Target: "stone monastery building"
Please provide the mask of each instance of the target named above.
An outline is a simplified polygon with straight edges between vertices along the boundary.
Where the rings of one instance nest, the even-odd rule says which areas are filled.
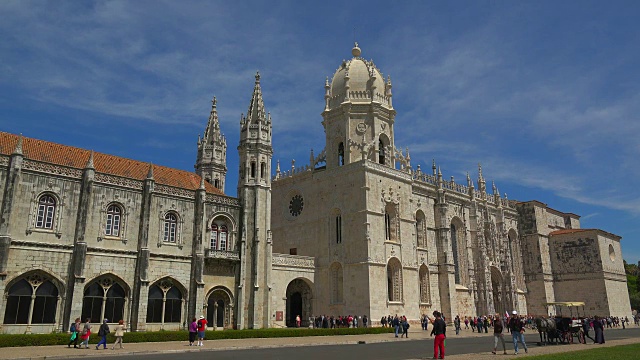
[[[364,60],[356,43],[350,60],[343,62],[325,86],[322,120],[326,136],[326,147],[304,167],[272,170],[272,119],[265,109],[258,74],[246,117],[241,117],[237,198],[224,195],[227,145],[220,128],[215,97],[203,138],[199,139],[194,173],[11,134],[0,132],[0,294],[1,333],[42,333],[67,330],[74,318],[124,320],[131,331],[185,328],[188,319],[203,314],[212,328],[260,328],[291,325],[298,314],[306,325],[313,315],[367,315],[375,325],[386,314],[405,314],[411,321],[437,309],[448,317],[510,312],[547,314],[545,303],[557,301],[584,301],[587,314],[623,316],[631,313],[619,237],[598,229],[581,229],[578,215],[557,211],[538,201],[517,202],[500,195],[494,184],[488,188],[480,167],[475,181],[468,176],[464,184],[445,179],[435,164],[427,171],[412,167],[408,150],[403,152],[394,140],[396,111],[392,104],[392,84],[371,61]]]

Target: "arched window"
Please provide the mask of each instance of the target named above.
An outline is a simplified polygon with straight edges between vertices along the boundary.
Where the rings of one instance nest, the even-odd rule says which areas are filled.
[[[391,240],[391,217],[389,213],[385,211],[384,217],[385,223],[385,240]]]
[[[53,229],[53,224],[56,207],[56,201],[53,196],[49,195],[42,195],[38,202],[38,209],[35,227],[43,229]]]
[[[417,246],[423,248],[427,248],[426,233],[426,226],[425,216],[423,212],[419,210],[416,214],[416,236]]]
[[[255,178],[256,176],[256,164],[253,160],[251,163],[250,176],[251,178]]]
[[[56,322],[56,313],[59,294],[57,287],[49,280],[45,280],[41,277],[37,275],[27,279],[21,279],[10,287],[7,296],[4,324],[52,324]],[[31,322],[28,321],[31,316]]]
[[[343,271],[342,267],[340,263],[334,263],[331,267],[331,279],[330,277],[331,283],[331,303],[343,303]]]
[[[420,302],[430,304],[431,302],[430,295],[430,291],[429,274],[427,266],[423,264],[420,268],[419,273],[419,282],[420,298]]]
[[[122,211],[120,207],[116,205],[110,205],[107,210],[107,216],[105,230],[105,235],[110,236],[118,237],[120,234],[120,228]]]
[[[92,283],[85,289],[83,301],[82,315],[82,319],[90,318],[95,321],[99,321],[105,318],[112,322],[123,320],[125,300],[125,290],[121,285],[109,278],[102,278]]]
[[[342,215],[338,214],[335,219],[336,233],[336,243],[342,243],[342,221],[341,216]]]
[[[147,315],[147,323],[181,323],[182,307],[183,304],[181,291],[169,281],[165,280],[150,287],[149,292]]]
[[[387,267],[387,274],[388,296],[388,300],[392,302],[401,302],[403,297],[402,273],[401,264],[397,258],[393,258],[389,260]]]
[[[218,244],[218,234],[219,230],[217,225],[213,223],[211,231],[210,244],[210,248],[213,250],[217,250]]]
[[[261,161],[260,168],[261,179],[265,179],[266,175],[266,165],[263,161],[262,163]]]
[[[176,243],[177,239],[177,231],[178,219],[175,213],[170,212],[165,215],[164,224],[164,241],[171,243]]]
[[[338,152],[339,162],[339,166],[345,165],[344,164],[344,145],[341,141],[338,146]]]
[[[220,228],[219,235],[219,249],[222,250],[227,250],[227,239],[228,231],[226,226],[224,225],[223,224]]]
[[[214,187],[220,189],[220,181],[219,179],[215,179],[214,182]]]
[[[385,164],[386,160],[386,156],[385,145],[382,139],[380,139],[378,144],[379,148],[378,155],[379,159],[378,160],[380,164]]]
[[[455,280],[455,284],[461,284],[460,271],[459,261],[458,254],[458,243],[456,227],[454,224],[451,224],[450,233],[451,231],[451,241],[453,258],[454,262]]]
[[[218,220],[217,223],[213,223],[211,227],[210,244],[210,250],[219,250],[226,251],[231,250],[231,245],[229,242],[229,231],[227,225],[223,223]]]

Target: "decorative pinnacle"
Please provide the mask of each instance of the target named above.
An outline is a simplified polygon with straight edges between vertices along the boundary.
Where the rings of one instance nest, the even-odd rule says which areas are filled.
[[[214,96],[212,100],[212,107],[215,108],[216,108],[217,104],[217,100],[215,96]]]
[[[85,169],[95,169],[94,164],[94,151],[92,150],[91,149],[90,156],[85,167]]]
[[[357,41],[356,43],[355,41],[354,46],[352,49],[352,55],[355,57],[360,57],[361,53],[361,49],[359,47]]]
[[[149,168],[147,176],[147,179],[152,179],[154,178],[153,171],[153,164],[151,163],[149,163]]]
[[[260,83],[260,76],[259,71],[257,71],[255,77],[255,82],[256,84]]]
[[[328,77],[327,75],[325,82],[325,88],[329,88],[330,84],[329,83]]]
[[[22,155],[23,153],[23,137],[21,132],[20,134],[16,146],[12,154]]]

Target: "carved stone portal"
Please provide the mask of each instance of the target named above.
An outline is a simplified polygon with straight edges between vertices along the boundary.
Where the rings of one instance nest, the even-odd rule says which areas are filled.
[[[302,327],[308,327],[310,323],[309,319],[312,315],[312,291],[309,285],[303,279],[295,279],[288,285],[286,293],[286,325],[290,327],[296,327],[296,316],[300,315]]]

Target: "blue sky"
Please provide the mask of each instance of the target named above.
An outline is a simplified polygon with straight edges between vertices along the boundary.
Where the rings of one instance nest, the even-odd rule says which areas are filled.
[[[274,121],[274,158],[286,168],[294,158],[299,166],[307,163],[311,147],[316,154],[324,147],[324,133],[321,125],[325,77],[331,77],[343,59],[350,58],[354,39],[360,43],[363,58],[372,59],[384,75],[392,75],[396,126],[396,146],[410,149],[413,164],[428,170],[434,157],[445,175],[462,182],[467,171],[477,178],[477,163],[482,163],[485,178],[495,181],[500,191],[517,200],[539,200],[558,210],[580,214],[583,228],[599,228],[622,236],[623,256],[628,262],[640,261],[640,141],[640,32],[637,26],[639,1],[528,1],[413,1],[233,2],[195,1],[4,1],[0,2],[0,130],[192,171],[198,134],[204,131],[213,95],[217,97],[222,129],[229,145],[226,194],[236,195],[239,114],[247,112],[256,70],[260,70],[264,101]]]

